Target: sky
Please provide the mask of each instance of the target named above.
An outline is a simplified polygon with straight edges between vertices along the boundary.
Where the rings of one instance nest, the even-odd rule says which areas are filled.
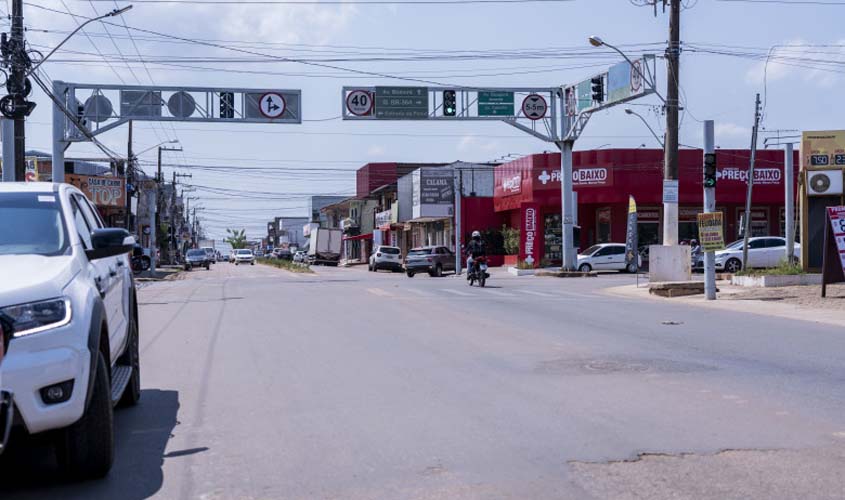
[[[108,25],[94,22],[75,36],[41,67],[49,78],[78,83],[302,89],[303,124],[211,124],[143,122],[134,124],[134,151],[141,151],[164,141],[178,140],[183,152],[165,153],[165,178],[175,171],[194,176],[182,179],[193,186],[201,220],[211,237],[223,237],[226,227],[246,228],[248,236],[259,237],[274,216],[305,216],[308,194],[354,194],[355,170],[369,161],[425,162],[485,161],[552,150],[556,147],[499,122],[438,122],[341,121],[342,86],[407,85],[403,80],[366,76],[345,69],[432,80],[449,85],[547,87],[576,83],[622,60],[609,49],[589,46],[588,37],[596,34],[633,56],[657,54],[658,91],[666,93],[665,51],[669,14],[642,4],[644,0],[584,0],[499,3],[455,3],[430,4],[343,2],[294,4],[269,0],[210,4],[215,0],[27,0],[24,10],[30,47],[45,54],[86,18],[132,3],[134,8]],[[702,120],[715,119],[717,147],[750,147],[755,93],[764,95],[763,139],[778,130],[844,129],[845,101],[840,93],[845,75],[845,39],[841,27],[845,4],[826,5],[746,0],[684,0],[681,25],[682,145],[702,146]],[[576,144],[576,150],[596,148],[660,147],[643,123],[619,106],[595,114]],[[27,149],[51,150],[51,101],[37,88],[31,98],[39,105],[27,121]],[[665,128],[659,98],[650,95],[632,104],[660,136]],[[268,58],[256,61],[225,47],[331,64],[339,70]],[[122,126],[98,136],[105,146],[126,154],[127,126]],[[68,157],[103,156],[93,144],[75,143],[65,152]],[[122,27],[127,26],[192,40],[212,40],[217,47],[177,40]],[[146,173],[154,171],[155,147],[140,157]],[[196,166],[236,166],[244,169],[213,170]],[[0,10],[6,18],[10,1],[0,0]],[[454,58],[456,51],[473,57]]]

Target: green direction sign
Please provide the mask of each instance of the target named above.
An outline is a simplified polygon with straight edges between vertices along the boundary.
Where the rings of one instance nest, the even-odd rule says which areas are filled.
[[[427,87],[376,87],[375,100],[375,115],[377,119],[391,119],[395,120],[410,119],[429,119],[428,91]]]
[[[593,102],[592,97],[592,93],[591,80],[585,80],[577,84],[577,111],[579,112],[591,107]]]
[[[505,91],[478,91],[478,116],[512,116],[515,114],[514,109],[514,93]]]

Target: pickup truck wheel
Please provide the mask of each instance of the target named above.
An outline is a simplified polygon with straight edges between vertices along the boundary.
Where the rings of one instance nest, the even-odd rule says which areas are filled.
[[[205,267],[206,270],[210,270],[210,264],[206,264]]]
[[[132,367],[132,375],[122,396],[119,402],[119,406],[124,407],[129,407],[137,405],[141,396],[140,371],[139,342],[137,318],[130,319],[129,344],[126,352],[120,361]]]
[[[110,384],[105,361],[101,353],[98,353],[95,380],[88,408],[79,421],[62,431],[57,442],[57,459],[64,473],[74,479],[92,479],[104,477],[109,471],[113,463],[114,449],[113,412],[110,394]]]
[[[251,265],[255,265],[255,262],[253,261],[249,264]]]
[[[414,277],[415,273],[412,271],[407,271],[406,273],[407,277],[412,278]]]
[[[434,271],[434,276],[437,277],[441,277],[443,276],[443,272],[442,265],[438,264],[437,265]]]

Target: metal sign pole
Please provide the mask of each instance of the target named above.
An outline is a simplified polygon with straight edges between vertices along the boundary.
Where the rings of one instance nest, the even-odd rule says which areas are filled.
[[[575,247],[573,229],[573,223],[574,219],[573,214],[572,155],[574,144],[574,140],[559,141],[558,145],[561,150],[561,191],[562,213],[562,269],[568,271],[575,271],[577,257],[575,253]]]
[[[704,254],[704,270],[705,294],[707,300],[716,300],[715,267],[715,251],[706,251]],[[707,119],[704,123],[704,151],[705,159],[708,155],[715,154],[714,121]],[[704,187],[704,213],[710,213],[715,212],[715,187]],[[698,243],[703,246],[705,242]]]
[[[794,162],[793,143],[787,142],[786,146],[784,167],[785,187],[785,227],[786,247],[786,261],[791,264],[795,261],[794,252],[795,235],[794,222]]]
[[[65,144],[65,134],[66,118],[58,104],[53,103],[52,112],[52,182],[57,183],[64,182],[65,178],[64,162]],[[53,94],[64,103],[67,89],[62,81],[53,81]]]

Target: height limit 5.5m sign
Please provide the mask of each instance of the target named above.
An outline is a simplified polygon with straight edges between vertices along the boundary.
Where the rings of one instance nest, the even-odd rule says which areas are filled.
[[[522,107],[522,111],[526,118],[533,120],[539,120],[545,117],[548,109],[548,105],[545,99],[541,96],[537,94],[530,94],[523,100]]]

